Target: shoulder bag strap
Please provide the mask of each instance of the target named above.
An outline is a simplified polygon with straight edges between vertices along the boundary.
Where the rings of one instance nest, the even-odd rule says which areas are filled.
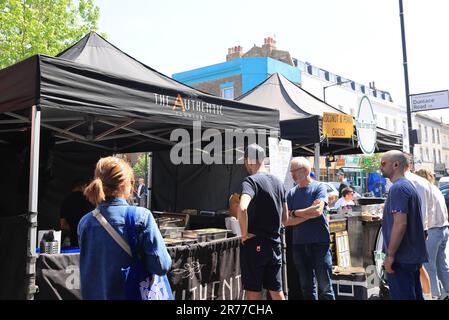
[[[105,229],[109,234],[124,250],[126,252],[132,257],[133,257],[133,255],[131,249],[129,245],[118,233],[109,223],[100,212],[100,211],[97,207],[92,213],[93,215]]]
[[[132,257],[138,257],[137,252],[137,235],[135,223],[136,221],[135,215],[136,211],[136,206],[128,206],[127,209],[125,217],[125,225],[127,236],[128,243],[130,247],[132,253]]]

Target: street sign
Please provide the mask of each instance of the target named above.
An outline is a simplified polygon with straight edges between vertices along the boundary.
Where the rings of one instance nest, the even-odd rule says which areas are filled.
[[[410,100],[411,112],[415,112],[431,110],[449,108],[449,90],[441,91],[432,92],[417,94],[410,95]]]
[[[353,116],[349,115],[337,113],[331,113],[323,112],[323,133],[326,137],[331,138],[352,138],[353,133],[354,129],[353,122]]]

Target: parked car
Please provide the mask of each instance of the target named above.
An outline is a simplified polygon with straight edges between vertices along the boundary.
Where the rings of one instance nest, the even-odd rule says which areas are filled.
[[[445,199],[446,205],[449,211],[449,184],[447,184],[440,187],[440,191],[441,191]]]
[[[449,187],[449,176],[443,176],[445,177],[441,177],[438,182],[438,187],[441,188],[446,186]]]

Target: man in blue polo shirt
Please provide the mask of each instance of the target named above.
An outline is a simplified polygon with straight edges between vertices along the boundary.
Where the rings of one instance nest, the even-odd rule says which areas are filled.
[[[292,239],[293,251],[293,257],[296,269],[299,275],[300,284],[304,299],[309,300],[335,300],[331,281],[332,271],[332,258],[330,248],[330,237],[329,228],[325,213],[323,209],[327,202],[327,191],[325,185],[310,178],[311,164],[305,157],[296,157],[291,160],[290,169],[293,179],[298,184],[287,193],[287,202],[291,217],[286,224],[293,225],[293,235]],[[318,286],[318,296],[316,291],[315,281]]]
[[[265,157],[265,150],[257,144],[251,144],[245,151],[245,166],[250,176],[244,179],[238,211],[238,217],[242,235],[242,244],[240,250],[240,261],[243,286],[247,300],[260,300],[262,296],[262,288],[268,289],[273,300],[285,300],[282,288],[281,274],[282,258],[280,232],[281,222],[285,224],[288,218],[287,205],[285,199],[285,190],[279,179],[266,171],[263,161]]]
[[[423,263],[428,261],[428,257],[425,242],[425,236],[421,214],[421,202],[417,191],[413,185],[404,175],[408,167],[408,158],[402,151],[391,150],[383,155],[380,168],[382,175],[390,179],[393,184],[390,189],[384,207],[382,225],[383,244],[385,255],[384,266],[390,291],[390,300],[424,300],[420,279],[420,268]]]

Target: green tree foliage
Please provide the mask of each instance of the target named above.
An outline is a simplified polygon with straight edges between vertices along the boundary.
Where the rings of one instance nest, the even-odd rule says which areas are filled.
[[[379,153],[375,153],[375,154],[368,156],[361,156],[359,162],[359,167],[363,169],[365,173],[378,172],[379,172],[380,165],[380,161],[383,154]]]
[[[38,53],[53,56],[62,51],[80,39],[88,32],[96,30],[99,16],[99,9],[92,0],[0,0],[0,69],[8,66]]]
[[[145,178],[146,167],[145,166],[145,158],[146,154],[144,153],[143,153],[138,156],[136,164],[133,167],[135,177],[136,181],[138,178]]]

